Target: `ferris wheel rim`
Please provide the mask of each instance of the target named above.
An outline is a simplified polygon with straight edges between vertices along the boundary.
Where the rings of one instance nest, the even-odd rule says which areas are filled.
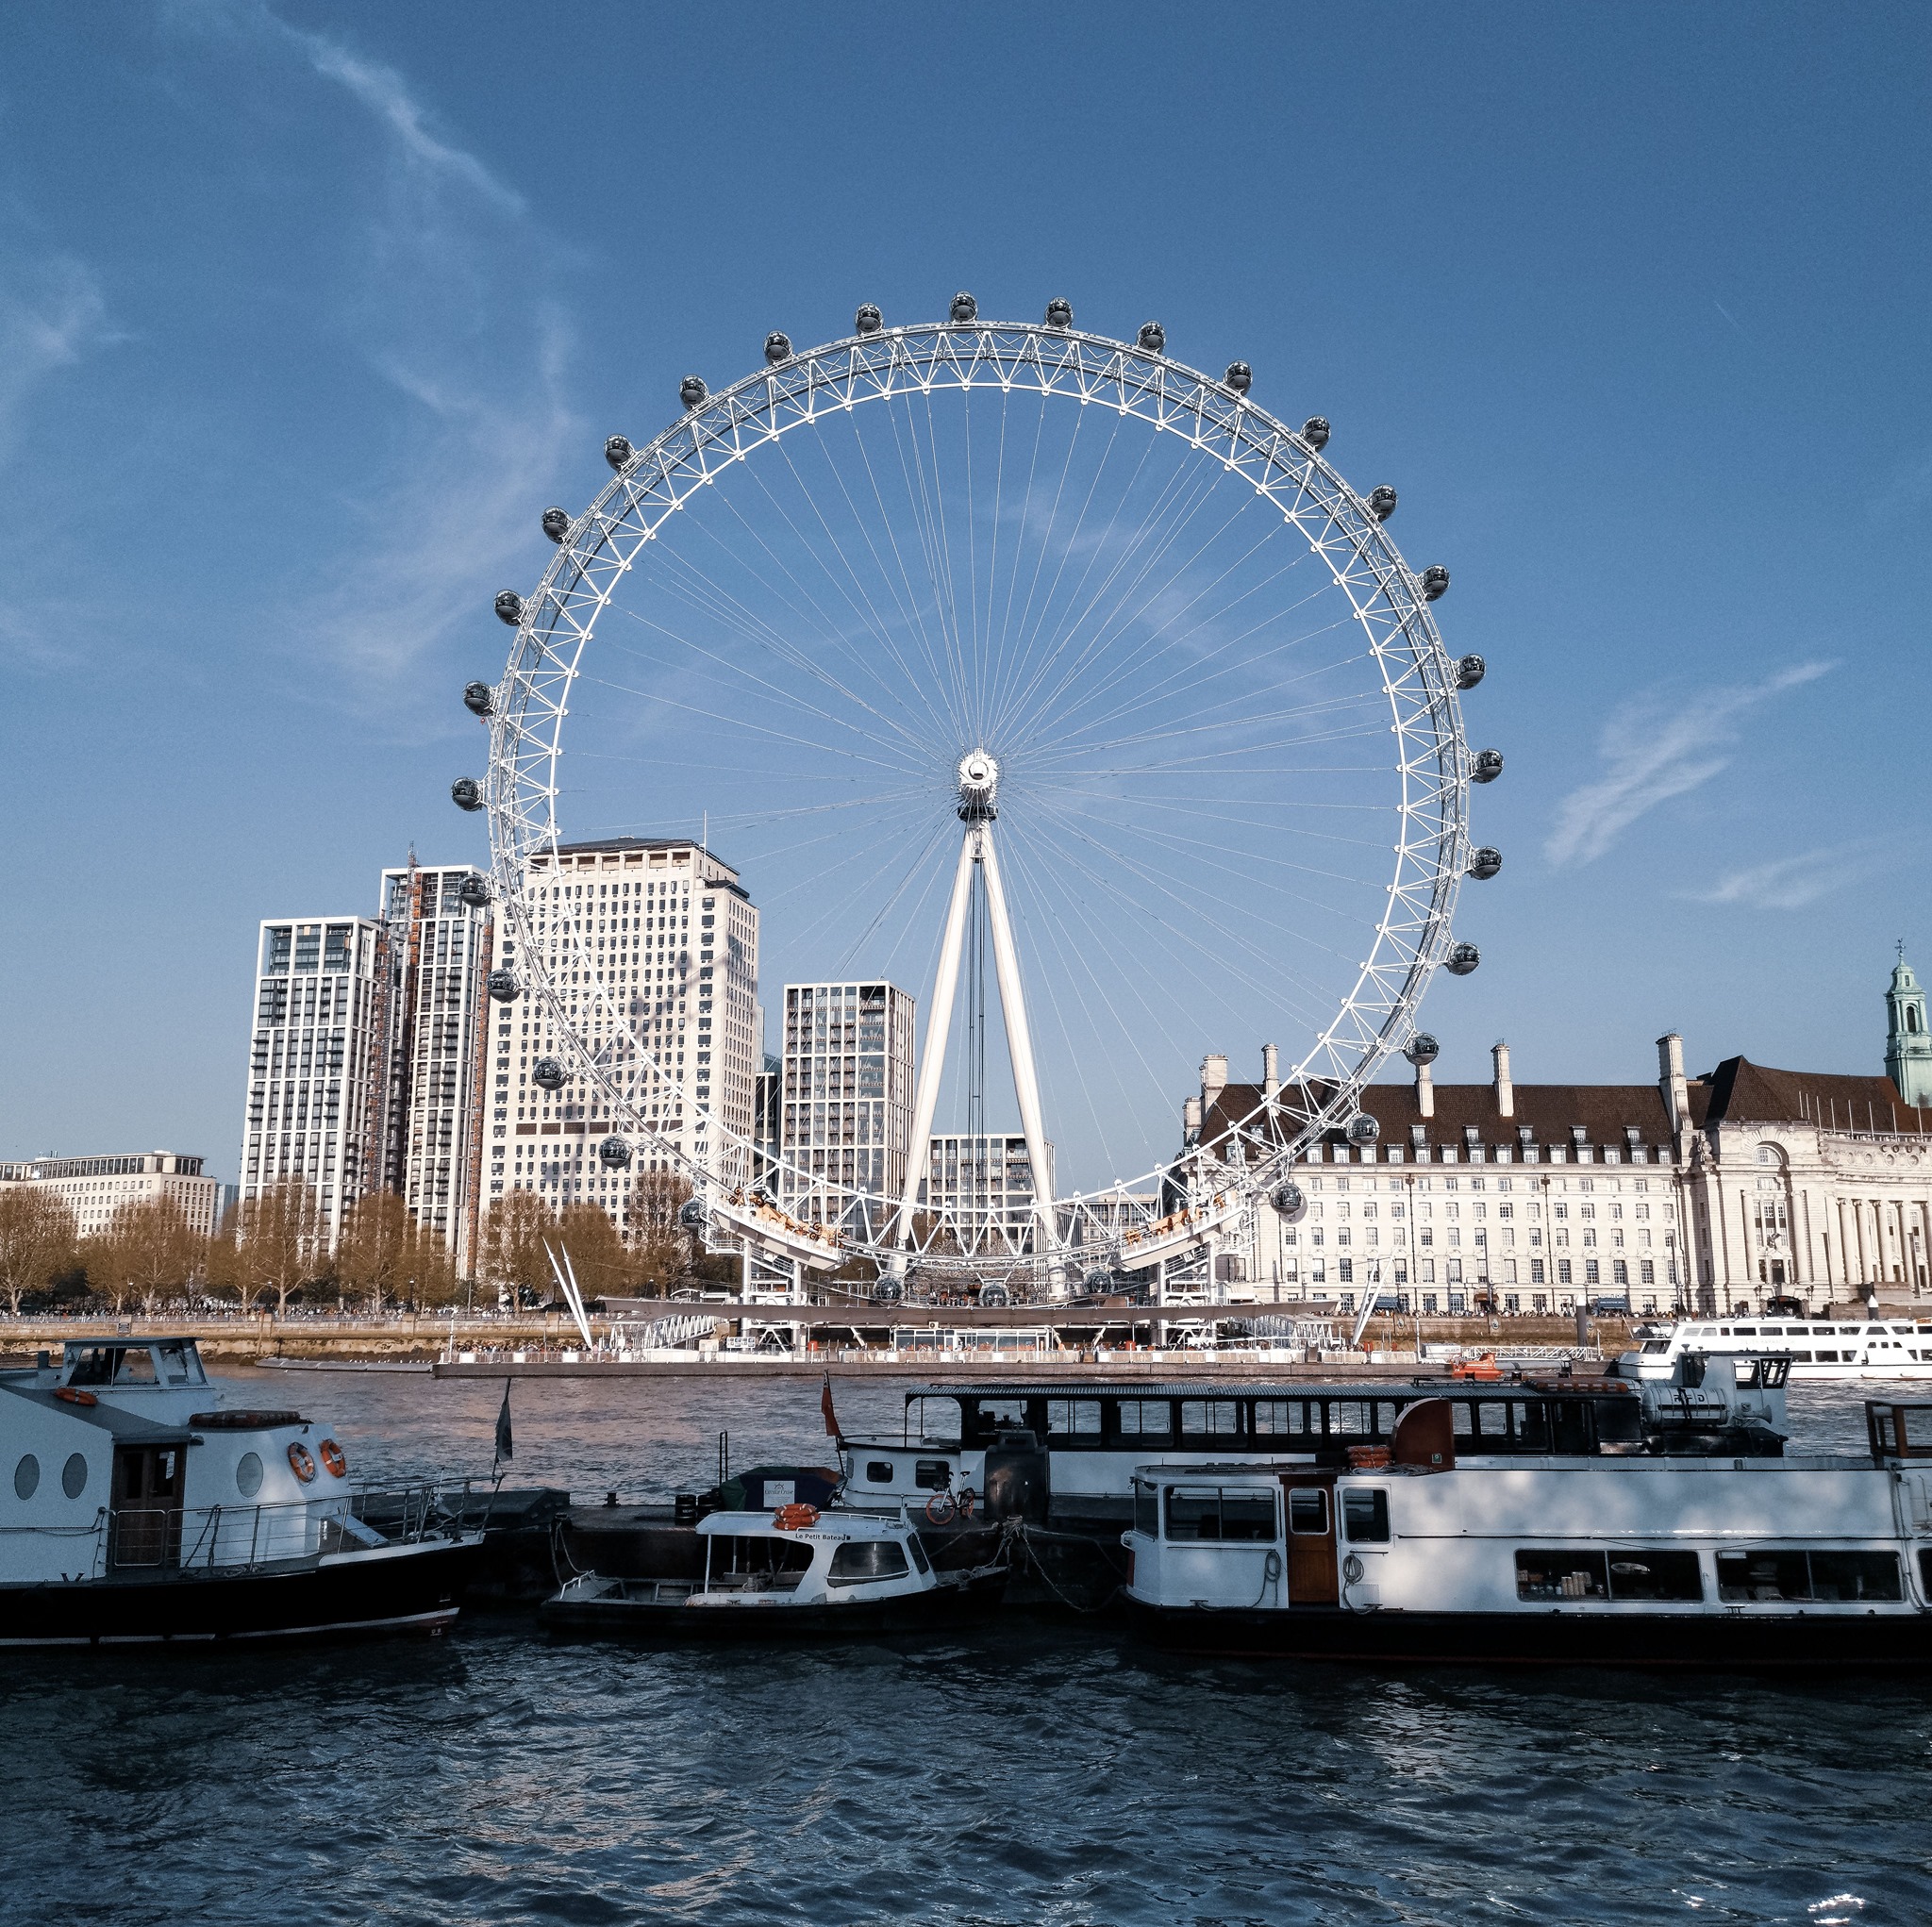
[[[1364,1087],[1402,1043],[1431,976],[1445,956],[1467,856],[1470,766],[1453,670],[1420,581],[1388,534],[1385,521],[1306,438],[1248,396],[1158,350],[1068,326],[974,319],[882,327],[793,354],[701,399],[625,459],[567,530],[530,600],[520,604],[509,661],[493,695],[487,785],[494,891],[508,910],[527,990],[543,1005],[581,1074],[602,1088],[632,1135],[712,1197],[724,1187],[722,1140],[750,1146],[713,1111],[695,1105],[721,1149],[703,1161],[659,1132],[612,1088],[533,941],[523,886],[531,857],[560,848],[556,799],[569,695],[612,595],[644,548],[709,482],[787,434],[874,401],[982,386],[1102,404],[1183,440],[1274,504],[1322,558],[1369,639],[1392,715],[1402,789],[1394,882],[1352,989],[1279,1088],[1321,1095],[1297,1112],[1273,1095],[1229,1127],[1241,1151],[1241,1200],[1251,1203],[1314,1140],[1346,1120]],[[1179,1159],[1052,1204],[1057,1210],[1171,1176]],[[1275,492],[1291,481],[1329,533],[1324,544]],[[885,1240],[839,1237],[851,1257],[878,1256]],[[1391,676],[1391,655],[1406,650],[1409,669]]]

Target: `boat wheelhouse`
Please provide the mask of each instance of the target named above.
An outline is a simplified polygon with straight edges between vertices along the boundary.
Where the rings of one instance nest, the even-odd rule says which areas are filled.
[[[1932,1663],[1932,1405],[1870,1404],[1871,1457],[1609,1458],[1589,1467],[1555,1457],[1461,1459],[1446,1402],[1428,1400],[1404,1413],[1386,1465],[1300,1469],[1240,1462],[1137,1470],[1126,1599],[1145,1628],[1165,1644],[1204,1653],[1388,1660],[1472,1660],[1808,1668]]]
[[[452,1622],[481,1537],[444,1527],[425,1495],[397,1528],[381,1532],[365,1520],[346,1453],[329,1427],[292,1410],[259,1408],[207,1374],[193,1338],[126,1336],[67,1342],[60,1364],[0,1373],[0,1644],[67,1644],[269,1636],[392,1630],[440,1631]]]
[[[1511,1382],[1164,1383],[991,1382],[924,1386],[907,1394],[901,1438],[841,1438],[843,1505],[893,1512],[914,1507],[934,1524],[966,1516],[1020,1516],[1069,1526],[1119,1526],[1131,1515],[1133,1476],[1138,1467],[1225,1462],[1340,1467],[1358,1452],[1389,1449],[1405,1412],[1423,1401],[1443,1404],[1461,1455],[1507,1460],[1553,1455],[1590,1458],[1641,1454],[1775,1454],[1783,1444],[1785,1369],[1781,1361],[1741,1358],[1707,1361],[1687,1354],[1670,1378],[1645,1384],[1605,1378],[1534,1378]]]
[[[1932,1380],[1932,1324],[1905,1321],[1842,1321],[1740,1316],[1736,1318],[1686,1321],[1665,1328],[1640,1327],[1639,1349],[1619,1360],[1642,1377],[1668,1375],[1686,1352],[1719,1356],[1778,1354],[1790,1359],[1791,1376],[1795,1381]]]
[[[715,1512],[695,1528],[702,1565],[682,1577],[623,1578],[586,1573],[573,1577],[541,1610],[545,1623],[557,1632],[661,1639],[778,1640],[876,1636],[961,1624],[982,1618],[998,1604],[1008,1578],[1004,1562],[956,1571],[937,1571],[918,1533],[906,1519],[831,1511],[793,1503],[769,1511]]]

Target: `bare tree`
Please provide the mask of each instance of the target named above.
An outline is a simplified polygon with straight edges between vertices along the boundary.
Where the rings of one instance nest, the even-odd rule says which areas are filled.
[[[631,1272],[640,1287],[662,1296],[689,1271],[692,1256],[692,1238],[678,1221],[681,1209],[692,1195],[688,1182],[675,1171],[652,1170],[639,1172],[633,1186],[630,1205]]]
[[[335,1254],[335,1275],[346,1293],[366,1299],[372,1311],[379,1314],[389,1301],[402,1297],[408,1289],[417,1229],[401,1196],[382,1190],[359,1198],[347,1212]]]
[[[285,1314],[290,1295],[320,1275],[324,1269],[320,1221],[313,1193],[303,1179],[292,1177],[267,1188],[258,1197],[242,1201],[238,1212],[235,1246],[236,1275],[244,1303],[252,1304],[264,1290],[275,1292],[277,1315]]]
[[[0,1292],[6,1296],[11,1316],[19,1317],[22,1299],[28,1292],[42,1289],[73,1262],[75,1246],[75,1227],[73,1210],[61,1197],[36,1185],[21,1183],[0,1186]]]
[[[87,1243],[86,1261],[91,1285],[108,1298],[118,1315],[130,1300],[137,1297],[151,1317],[164,1297],[185,1293],[205,1264],[206,1241],[190,1227],[178,1204],[171,1198],[149,1198],[124,1204],[115,1213],[105,1232]]]
[[[555,1287],[543,1243],[556,1241],[558,1221],[547,1204],[537,1194],[521,1188],[512,1190],[492,1205],[484,1226],[478,1270],[481,1275],[513,1296],[519,1287],[546,1292]]]

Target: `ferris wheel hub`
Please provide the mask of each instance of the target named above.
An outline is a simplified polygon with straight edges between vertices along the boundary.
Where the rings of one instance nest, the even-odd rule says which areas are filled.
[[[976,749],[963,756],[958,768],[958,791],[960,801],[959,815],[964,822],[988,821],[996,817],[995,800],[999,771],[997,760],[983,750]]]

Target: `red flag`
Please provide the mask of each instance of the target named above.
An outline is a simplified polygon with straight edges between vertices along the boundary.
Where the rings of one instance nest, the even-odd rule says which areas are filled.
[[[824,1375],[821,1403],[825,1429],[828,1436],[842,1442],[842,1437],[835,1414],[828,1370]]]

